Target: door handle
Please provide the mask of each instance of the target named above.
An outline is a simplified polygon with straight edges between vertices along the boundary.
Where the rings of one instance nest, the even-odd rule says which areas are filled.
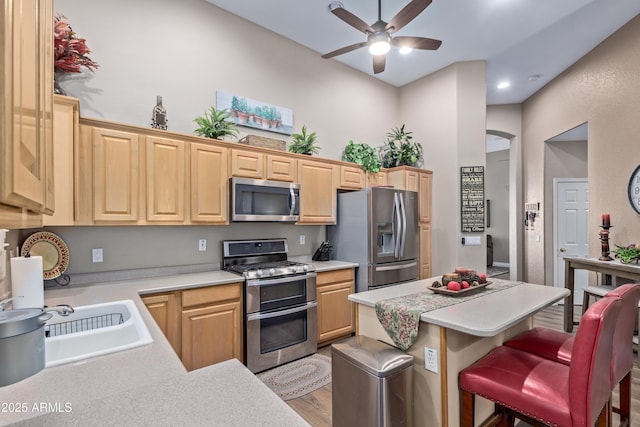
[[[565,252],[568,251],[564,248],[560,248],[560,252]]]

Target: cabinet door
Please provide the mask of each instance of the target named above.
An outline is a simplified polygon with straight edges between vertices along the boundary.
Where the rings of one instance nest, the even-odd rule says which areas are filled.
[[[0,59],[0,83],[2,87],[0,137],[0,203],[51,214],[53,210],[53,162],[52,141],[53,79],[52,0],[4,0],[5,13],[0,22],[0,36],[3,46],[3,53]]]
[[[318,273],[317,280],[318,324],[318,342],[321,343],[349,335],[355,331],[355,315],[354,304],[348,300],[348,295],[355,292],[354,269],[347,269],[329,272]]]
[[[262,153],[249,151],[232,149],[231,152],[231,176],[253,178],[260,179],[264,179],[264,158]]]
[[[364,188],[365,184],[365,174],[363,170],[358,167],[346,166],[340,166],[340,188],[351,189],[360,189]]]
[[[300,210],[301,212],[299,224],[336,224],[336,219],[337,195],[336,196],[337,180],[337,165],[315,161],[302,160],[298,160],[298,180],[301,186],[300,193]]]
[[[266,179],[289,182],[295,182],[296,178],[296,168],[297,164],[295,159],[283,156],[267,155],[266,158]]]
[[[432,189],[432,173],[419,173],[419,222],[431,222],[431,211]]]
[[[234,358],[243,361],[242,304],[239,300],[197,308],[182,311],[182,362],[189,371]]]
[[[185,218],[184,212],[185,196],[185,142],[155,137],[146,137],[146,163],[147,221],[168,221],[183,222]]]
[[[426,279],[432,277],[432,253],[431,238],[432,240],[431,225],[429,224],[420,224],[420,230],[420,279]]]
[[[180,312],[180,292],[170,292],[172,293],[148,295],[141,298],[153,318],[167,339],[178,356],[181,356],[181,348],[180,335],[181,331],[180,324],[181,319]]]
[[[203,144],[192,143],[190,147],[190,176],[191,186],[190,190],[191,202],[190,217],[192,222],[218,224],[224,224],[228,222],[228,188],[227,149]]]
[[[43,215],[43,223],[47,226],[69,226],[74,225],[74,148],[77,143],[79,131],[79,100],[68,96],[55,95],[53,115],[54,125],[53,139],[55,148],[54,155],[54,164],[56,165],[54,173],[55,201],[55,213],[51,216]]]
[[[94,221],[134,222],[138,220],[139,188],[139,139],[137,134],[107,129],[93,128],[93,175]]]
[[[409,191],[419,191],[419,188],[418,173],[413,171],[406,171],[405,174],[405,189]]]
[[[367,173],[366,176],[366,187],[375,186],[387,185],[387,173],[385,172],[381,172],[377,173]]]

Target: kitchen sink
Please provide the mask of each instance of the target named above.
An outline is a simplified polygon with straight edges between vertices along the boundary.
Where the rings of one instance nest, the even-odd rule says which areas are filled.
[[[151,343],[153,340],[135,304],[131,299],[106,303],[74,307],[74,312],[67,316],[54,315],[45,325],[45,366],[50,367],[77,361],[102,355],[122,351]]]

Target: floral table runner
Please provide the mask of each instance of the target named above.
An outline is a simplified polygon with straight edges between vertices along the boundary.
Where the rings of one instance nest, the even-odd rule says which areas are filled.
[[[417,340],[421,313],[457,304],[522,284],[523,282],[499,280],[495,280],[482,290],[467,296],[457,297],[434,293],[428,290],[426,291],[380,301],[375,304],[375,310],[378,319],[396,346],[405,351]]]

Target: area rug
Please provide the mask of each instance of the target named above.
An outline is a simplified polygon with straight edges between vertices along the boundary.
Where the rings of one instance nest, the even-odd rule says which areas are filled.
[[[316,390],[331,382],[331,358],[323,355],[315,354],[314,355],[285,364],[264,372],[257,374],[257,377],[281,398],[286,401],[300,397]]]

